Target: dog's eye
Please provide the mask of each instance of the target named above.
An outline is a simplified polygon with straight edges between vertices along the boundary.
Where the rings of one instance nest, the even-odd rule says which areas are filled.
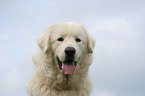
[[[82,39],[76,38],[76,42],[80,42],[81,40]]]
[[[61,41],[65,40],[61,37],[57,39],[57,41]]]

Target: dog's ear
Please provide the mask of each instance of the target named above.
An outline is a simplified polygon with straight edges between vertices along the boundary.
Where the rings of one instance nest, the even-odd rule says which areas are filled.
[[[87,37],[87,45],[88,51],[91,55],[93,52],[93,50],[95,46],[95,39],[90,36],[87,31],[85,27],[81,24],[81,26],[85,33]]]
[[[95,46],[95,39],[93,38],[88,34],[87,42],[88,46],[88,51],[91,55],[93,52],[93,50]]]
[[[39,37],[37,41],[38,45],[42,51],[46,53],[48,50],[50,46],[50,35],[52,31],[50,27],[49,26],[46,30],[46,32],[44,32],[40,38]]]

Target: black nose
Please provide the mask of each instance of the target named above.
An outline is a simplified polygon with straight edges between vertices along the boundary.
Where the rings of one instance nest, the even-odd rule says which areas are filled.
[[[75,52],[76,52],[75,48],[71,47],[67,47],[65,50],[66,57],[67,56],[71,56],[69,57],[74,56]]]

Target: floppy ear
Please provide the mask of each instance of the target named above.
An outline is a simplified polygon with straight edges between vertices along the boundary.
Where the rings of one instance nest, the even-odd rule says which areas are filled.
[[[88,46],[88,51],[91,55],[93,52],[93,50],[95,46],[95,39],[93,38],[88,34],[87,42]]]
[[[46,53],[48,50],[50,46],[50,42],[48,41],[50,41],[50,37],[51,31],[49,27],[46,32],[42,34],[42,35],[40,38],[39,37],[37,41],[38,45],[42,51]]]
[[[85,27],[81,24],[81,26],[85,33],[87,37],[87,45],[88,51],[91,55],[93,52],[93,50],[95,46],[95,39],[90,36],[87,31]]]

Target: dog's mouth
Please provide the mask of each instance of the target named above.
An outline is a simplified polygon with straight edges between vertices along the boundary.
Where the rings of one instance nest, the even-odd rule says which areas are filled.
[[[74,73],[72,72],[74,72],[76,68],[77,62],[76,62],[72,59],[68,59],[63,62],[57,57],[59,68],[64,74],[68,75],[69,73],[69,75]]]

